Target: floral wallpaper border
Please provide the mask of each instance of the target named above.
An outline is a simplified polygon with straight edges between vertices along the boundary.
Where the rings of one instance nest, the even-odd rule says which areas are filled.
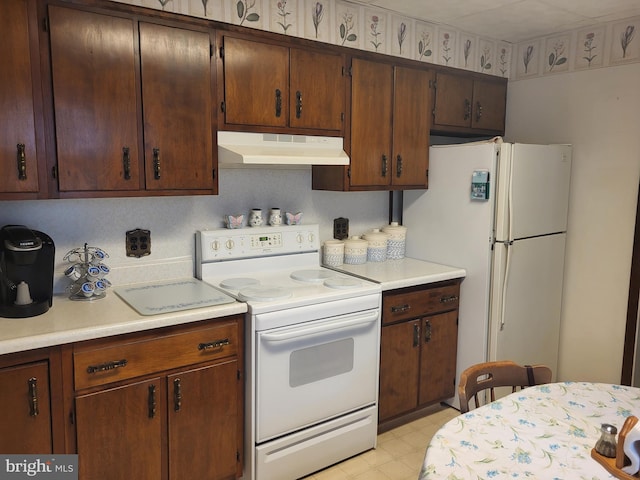
[[[513,69],[510,76],[512,80],[521,80],[534,77],[640,62],[640,16],[627,19],[609,22],[581,28],[555,35],[538,38],[515,45],[516,58],[513,63]]]
[[[463,32],[446,26],[406,17],[367,5],[356,4],[346,0],[112,0],[123,3],[250,27],[267,31],[411,59],[424,62],[454,67],[508,78],[511,73],[512,44]]]
[[[640,62],[640,17],[600,24],[514,44],[467,33],[447,26],[406,17],[367,5],[353,3],[348,0],[112,0],[119,2],[236,24],[277,33],[442,65],[518,80],[547,75]]]

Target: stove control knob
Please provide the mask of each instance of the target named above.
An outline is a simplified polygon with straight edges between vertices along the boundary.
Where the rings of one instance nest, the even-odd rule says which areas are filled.
[[[313,233],[309,233],[308,238],[309,242],[312,243],[314,242],[314,235]]]
[[[299,243],[303,243],[304,238],[303,238],[302,234],[298,233],[296,237],[297,242]]]
[[[225,242],[225,247],[229,250],[233,250],[233,249],[235,246],[234,240],[230,239]]]
[[[211,249],[214,251],[218,251],[220,247],[220,244],[218,240],[215,240],[211,242]]]

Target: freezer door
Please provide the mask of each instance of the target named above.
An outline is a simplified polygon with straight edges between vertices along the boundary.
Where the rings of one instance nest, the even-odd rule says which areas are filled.
[[[491,360],[511,360],[522,365],[540,363],[545,364],[553,370],[555,376],[557,369],[565,243],[565,234],[557,234],[515,241],[511,246],[495,244],[493,276],[492,280],[489,351]]]
[[[496,237],[498,241],[509,239],[527,238],[533,236],[566,231],[569,193],[571,162],[571,147],[567,145],[549,145],[503,144],[499,164],[498,195],[496,217]]]

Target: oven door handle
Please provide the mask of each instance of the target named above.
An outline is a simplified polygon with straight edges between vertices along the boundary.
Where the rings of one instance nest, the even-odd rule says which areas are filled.
[[[378,319],[378,312],[372,312],[365,316],[360,316],[350,319],[339,319],[327,322],[317,326],[303,327],[281,333],[264,333],[259,336],[262,340],[274,342],[284,341],[296,338],[315,334],[328,332],[355,326],[376,323]]]

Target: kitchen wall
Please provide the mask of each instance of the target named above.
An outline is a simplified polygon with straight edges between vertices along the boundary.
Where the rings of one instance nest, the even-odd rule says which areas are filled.
[[[638,117],[640,110],[640,64],[636,63],[592,70],[585,70],[509,82],[507,103],[506,139],[522,142],[569,143],[573,145],[572,179],[571,188],[558,378],[562,380],[583,380],[616,383],[620,381],[636,203],[640,173],[640,141]]]
[[[303,212],[303,223],[316,223],[320,224],[321,240],[332,238],[333,219],[340,216],[349,217],[351,234],[360,234],[373,227],[378,227],[388,223],[388,192],[368,192],[348,193],[311,191],[311,170],[259,169],[220,169],[219,196],[158,197],[72,200],[0,201],[0,224],[22,224],[49,234],[56,244],[55,291],[61,294],[69,283],[62,273],[69,264],[63,261],[64,254],[71,249],[87,244],[103,248],[111,256],[105,263],[111,267],[110,279],[115,285],[189,276],[194,274],[194,233],[196,229],[221,228],[223,214],[247,213],[252,208],[261,208],[266,211],[272,207],[279,207],[284,211]],[[151,255],[139,259],[125,256],[125,232],[134,228],[142,228],[151,230]]]

